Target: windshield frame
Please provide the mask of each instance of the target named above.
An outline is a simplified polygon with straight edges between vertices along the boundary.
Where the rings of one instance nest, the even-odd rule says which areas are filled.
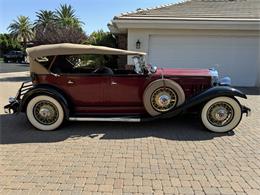
[[[137,74],[142,74],[140,75],[147,73],[148,71],[146,70],[148,70],[146,65],[145,62],[144,56],[140,55],[136,55],[132,57],[132,61],[134,66],[134,69]]]

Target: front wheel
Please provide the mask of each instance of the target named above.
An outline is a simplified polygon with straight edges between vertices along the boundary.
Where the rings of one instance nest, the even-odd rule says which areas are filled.
[[[63,109],[61,105],[57,100],[52,97],[45,95],[40,95],[31,99],[27,105],[26,112],[27,117],[30,123],[36,128],[40,130],[48,131],[57,129],[62,123],[64,119],[64,113]]]
[[[227,132],[233,129],[240,123],[242,116],[242,112],[241,107],[239,103],[235,98],[225,97],[217,97],[207,102],[204,106],[201,113],[201,118],[202,122],[207,129],[214,132],[220,133]]]

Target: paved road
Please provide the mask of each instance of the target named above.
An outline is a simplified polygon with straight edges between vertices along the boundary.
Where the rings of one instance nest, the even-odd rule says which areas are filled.
[[[29,69],[29,65],[27,64],[11,63],[1,63],[0,61],[0,73],[18,72],[28,71]]]
[[[123,194],[222,194],[260,194],[260,95],[249,95],[248,101],[240,100],[253,109],[252,117],[244,118],[241,124],[232,132],[224,134],[216,134],[206,131],[201,125],[198,118],[194,116],[184,116],[166,121],[158,121],[150,123],[116,123],[78,122],[65,124],[62,129],[52,132],[45,132],[37,131],[28,124],[25,115],[5,115],[1,108],[0,115],[1,126],[0,133],[0,194],[57,194],[99,194]],[[1,74],[0,79],[4,77],[1,81],[0,107],[4,105],[8,96],[14,95],[22,80],[16,80],[11,77],[24,77],[28,72]]]

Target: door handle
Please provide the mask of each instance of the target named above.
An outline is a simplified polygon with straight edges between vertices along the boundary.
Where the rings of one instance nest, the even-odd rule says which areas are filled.
[[[74,84],[75,83],[71,80],[70,80],[66,83],[70,84]]]
[[[116,85],[118,83],[114,81],[113,82],[112,80],[111,85]]]

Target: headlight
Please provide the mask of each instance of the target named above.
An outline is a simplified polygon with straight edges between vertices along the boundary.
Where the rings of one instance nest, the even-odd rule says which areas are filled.
[[[226,77],[219,79],[219,83],[217,83],[221,86],[231,86],[231,78],[229,77]]]

